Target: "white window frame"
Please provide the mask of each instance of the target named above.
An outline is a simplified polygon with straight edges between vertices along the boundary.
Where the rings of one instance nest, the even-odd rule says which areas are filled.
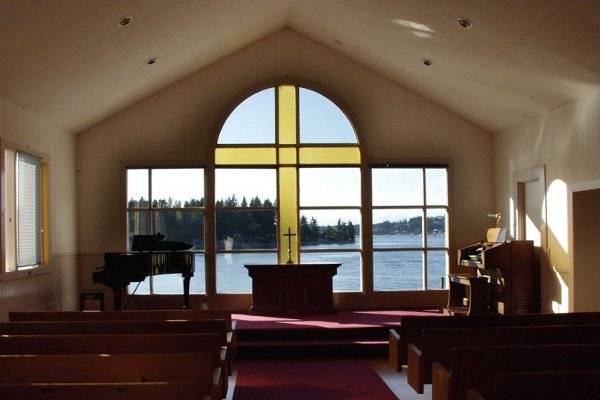
[[[127,224],[129,212],[147,212],[147,224],[148,230],[147,234],[156,234],[155,214],[163,212],[177,211],[182,212],[199,212],[202,214],[204,230],[203,235],[204,245],[202,250],[193,250],[197,254],[202,254],[204,259],[205,277],[206,276],[206,174],[207,168],[204,166],[193,165],[189,166],[185,165],[178,165],[174,166],[167,165],[163,166],[127,166],[125,169],[125,197],[127,202],[125,209],[125,250],[130,252],[128,240],[129,228]],[[176,208],[166,207],[153,207],[152,175],[152,171],[160,169],[198,169],[202,170],[204,181],[204,207],[199,207]],[[127,170],[148,170],[148,208],[138,207],[129,207],[127,196]],[[177,295],[180,293],[166,294],[158,294],[154,293],[154,286],[152,276],[150,276],[149,285],[149,293],[135,293],[140,296],[159,295]],[[204,293],[189,293],[192,295],[202,296],[206,295],[208,283],[205,281]]]
[[[449,165],[420,165],[374,165],[370,167],[371,181],[372,182],[373,171],[379,169],[421,169],[422,173],[422,182],[423,200],[421,204],[409,205],[391,205],[379,206],[371,205],[371,214],[376,210],[395,209],[420,209],[422,212],[422,233],[423,237],[422,246],[412,248],[402,247],[392,247],[378,248],[373,245],[372,269],[373,277],[373,292],[378,293],[403,292],[412,291],[416,289],[379,290],[375,290],[375,253],[388,252],[421,252],[423,257],[422,268],[422,287],[417,291],[447,290],[448,285],[447,276],[449,267],[450,213]],[[448,198],[446,205],[431,204],[427,204],[427,196],[426,169],[446,169],[446,185]],[[428,210],[435,210],[443,208],[446,212],[446,246],[430,246],[428,243],[428,226],[427,222],[428,214]],[[430,288],[428,280],[428,253],[431,251],[446,251],[446,274],[443,288]],[[371,183],[371,195],[373,195],[373,184]],[[373,227],[371,227],[371,237],[373,237]]]
[[[44,274],[49,272],[50,251],[49,247],[50,243],[49,239],[45,241],[42,236],[44,232],[44,222],[40,221],[38,233],[40,237],[40,262],[35,265],[20,268],[16,265],[17,247],[16,239],[17,237],[16,228],[16,204],[14,206],[15,210],[12,216],[14,223],[14,228],[10,228],[7,224],[8,218],[7,214],[8,200],[7,195],[16,203],[17,196],[16,164],[17,162],[16,153],[24,153],[40,159],[43,168],[48,168],[48,156],[42,153],[21,145],[2,140],[0,143],[0,169],[1,173],[0,186],[0,202],[2,215],[1,219],[0,234],[0,246],[1,250],[0,265],[0,280],[4,281],[23,278],[36,275]],[[48,199],[49,193],[43,193],[44,178],[40,178],[40,212],[47,215],[49,211],[49,201]],[[15,164],[10,177],[6,169],[5,160],[7,151],[11,151],[15,153]],[[7,229],[14,229],[14,245],[8,248],[6,242],[9,233]],[[7,253],[11,252],[11,258],[14,258],[14,265],[7,265]],[[10,191],[8,190],[10,178],[14,183]],[[48,231],[50,225],[49,216],[47,216],[47,226],[45,227]],[[45,195],[46,201],[42,201]]]

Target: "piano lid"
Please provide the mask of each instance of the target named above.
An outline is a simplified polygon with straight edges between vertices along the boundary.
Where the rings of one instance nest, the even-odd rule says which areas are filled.
[[[132,251],[177,251],[190,249],[194,245],[188,243],[176,241],[165,241],[163,234],[159,233],[154,235],[134,235],[132,245]]]

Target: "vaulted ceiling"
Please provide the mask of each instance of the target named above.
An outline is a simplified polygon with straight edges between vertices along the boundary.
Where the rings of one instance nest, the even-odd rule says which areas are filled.
[[[600,2],[596,0],[0,0],[0,96],[42,116],[71,132],[79,132],[157,91],[237,50],[287,26],[341,53],[447,108],[489,131],[499,131],[578,98],[584,97],[600,87]],[[117,22],[128,15],[134,21],[122,28]],[[457,21],[462,18],[468,19],[472,26],[466,30]],[[146,64],[152,57],[158,61],[151,65]],[[431,65],[424,65],[424,59],[430,59]]]

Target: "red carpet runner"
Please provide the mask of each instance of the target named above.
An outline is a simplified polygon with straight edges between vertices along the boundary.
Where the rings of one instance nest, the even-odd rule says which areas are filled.
[[[375,371],[365,362],[347,360],[349,361],[263,361],[243,362],[239,364],[234,396],[234,400],[381,400],[393,400],[397,399]]]

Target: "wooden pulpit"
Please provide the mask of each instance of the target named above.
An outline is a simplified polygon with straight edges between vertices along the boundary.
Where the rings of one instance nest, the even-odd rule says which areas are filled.
[[[252,305],[249,311],[254,314],[275,315],[314,314],[337,312],[333,303],[333,288],[332,279],[341,263],[316,263],[314,264],[249,264],[245,265],[252,280]]]

